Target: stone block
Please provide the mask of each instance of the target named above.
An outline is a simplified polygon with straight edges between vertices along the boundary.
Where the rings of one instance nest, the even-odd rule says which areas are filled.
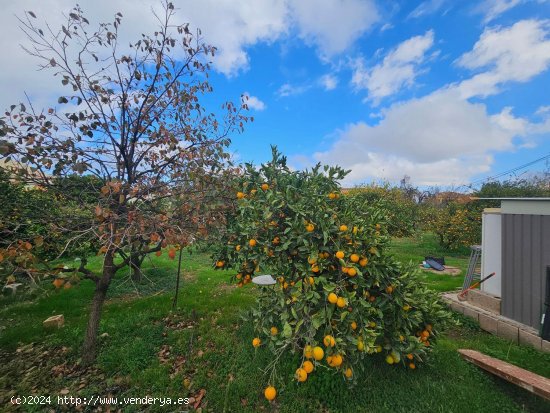
[[[54,315],[43,321],[43,326],[46,328],[59,328],[63,326],[64,324],[64,316],[62,315]]]
[[[499,320],[497,326],[497,335],[500,337],[518,344],[519,338],[519,328],[506,322],[504,322]]]
[[[550,353],[550,341],[542,340],[541,350],[544,352]]]
[[[541,337],[534,333],[520,329],[519,330],[519,343],[522,345],[527,345],[533,347],[538,350],[541,350],[542,345],[542,341]]]
[[[495,334],[497,333],[497,329],[498,321],[496,318],[483,314],[479,313],[479,323],[481,328],[486,331],[492,333],[490,334]]]
[[[497,297],[491,295],[477,290],[470,290],[467,295],[467,299],[469,303],[476,306],[497,314],[501,314],[501,299]]]
[[[462,314],[464,313],[464,307],[462,304],[455,302],[451,302],[450,305],[451,310]]]
[[[476,321],[479,321],[479,313],[476,311],[468,307],[464,307],[464,315],[468,317],[472,318]]]

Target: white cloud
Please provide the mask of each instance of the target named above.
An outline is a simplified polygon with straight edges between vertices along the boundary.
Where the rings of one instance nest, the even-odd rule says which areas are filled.
[[[242,94],[245,95],[247,99],[246,98],[245,102],[249,108],[258,111],[262,111],[266,109],[266,104],[257,97],[251,95],[247,92],[246,92]]]
[[[280,97],[285,97],[298,95],[303,93],[307,91],[311,87],[308,85],[293,85],[289,83],[284,83],[276,92],[276,94]]]
[[[291,15],[297,24],[299,35],[304,41],[315,46],[323,56],[328,58],[343,52],[347,49],[364,33],[375,23],[380,19],[374,0],[295,0],[290,2]]]
[[[366,67],[364,62],[361,58],[355,62],[355,67],[352,79],[352,84],[358,89],[367,89],[369,99],[373,100],[375,104],[381,99],[397,92],[404,87],[410,87],[414,82],[419,73],[421,64],[425,61],[427,52],[433,46],[434,40],[434,34],[433,30],[429,30],[423,35],[416,36],[404,41],[386,55],[382,62],[371,68]]]
[[[490,170],[493,152],[513,150],[533,128],[526,120],[514,117],[509,107],[495,115],[488,114],[484,104],[469,102],[463,99],[456,90],[440,90],[421,98],[394,105],[384,111],[384,118],[373,126],[362,122],[349,125],[339,133],[337,140],[328,151],[314,153],[314,159],[323,163],[343,165],[354,172],[347,178],[346,184],[359,183],[372,178],[398,180],[405,174],[409,175],[415,183],[422,185],[459,184],[467,181],[471,176]]]
[[[473,70],[480,69],[484,71],[460,83],[458,87],[464,98],[475,96],[487,96],[499,92],[499,86],[509,81],[525,82],[548,69],[550,65],[550,54],[549,21],[531,20],[522,20],[509,27],[503,28],[498,27],[485,29],[471,51],[464,54],[457,60],[457,64],[465,68]]]
[[[256,0],[252,2],[245,0],[179,0],[175,2],[177,10],[175,23],[191,23],[191,29],[201,28],[203,40],[219,49],[213,61],[214,69],[228,76],[233,76],[249,67],[250,61],[247,48],[259,43],[270,43],[281,39],[296,31],[304,41],[317,48],[319,55],[325,58],[344,52],[348,48],[380,18],[373,0],[325,0],[321,2],[310,0]],[[4,55],[10,57],[3,60],[0,69],[0,110],[22,99],[24,90],[32,92],[32,97],[43,106],[60,90],[59,84],[52,80],[51,73],[36,71],[37,60],[27,55],[19,46],[19,42],[27,43],[19,28],[15,15],[21,16],[25,10],[33,10],[40,19],[46,19],[53,28],[60,27],[64,20],[62,13],[66,13],[75,5],[74,0],[21,0],[16,2],[4,2],[0,19],[0,46]],[[112,21],[115,13],[120,11],[124,16],[120,30],[121,46],[140,38],[140,33],[151,33],[157,29],[158,23],[151,12],[151,4],[157,11],[160,7],[160,0],[98,0],[93,2],[83,2],[84,12],[94,28],[100,22]]]
[[[446,0],[426,0],[419,4],[406,18],[419,18],[428,15],[432,14],[440,10],[441,7],[445,4]]]
[[[326,91],[328,91],[332,90],[336,88],[338,84],[338,78],[335,76],[331,74],[324,74],[319,80],[319,82]]]
[[[507,11],[515,7],[525,0],[485,0],[476,7],[475,11],[484,15],[483,21],[485,24],[488,23]]]

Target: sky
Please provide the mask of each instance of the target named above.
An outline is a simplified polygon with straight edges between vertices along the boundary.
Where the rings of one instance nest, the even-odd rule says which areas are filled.
[[[249,114],[255,118],[242,135],[234,135],[230,149],[237,161],[260,163],[271,159],[271,145],[277,145],[294,169],[309,167],[319,162],[352,170],[342,184],[348,186],[376,181],[399,182],[406,174],[414,185],[455,187],[484,179],[550,154],[550,0],[423,0],[175,0],[178,21],[201,29],[204,40],[217,47],[211,80],[217,99],[238,101],[241,94],[248,95]],[[37,108],[54,104],[61,89],[50,73],[37,70],[37,61],[21,49],[27,42],[15,19],[29,9],[53,26],[59,26],[74,3],[68,0],[2,0],[0,19],[0,43],[4,56],[0,71],[0,108],[25,100],[26,92]],[[156,28],[151,9],[158,9],[161,3],[150,0],[82,0],[78,1],[92,25],[111,20],[117,11],[123,14],[121,39],[129,41]],[[520,172],[529,173],[549,167],[542,161]]]

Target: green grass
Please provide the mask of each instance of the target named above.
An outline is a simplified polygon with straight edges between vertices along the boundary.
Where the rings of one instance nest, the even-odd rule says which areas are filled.
[[[459,275],[453,276],[425,271],[422,272],[422,279],[433,289],[440,292],[454,290],[462,286],[467,268],[469,257],[469,251],[465,250],[457,252],[451,252],[443,250],[439,245],[435,234],[429,233],[420,233],[416,237],[412,238],[392,239],[392,251],[398,260],[404,263],[411,262],[416,265],[420,265],[426,256],[445,257],[446,265],[457,267],[462,271]]]
[[[291,378],[301,359],[296,353],[283,356],[279,370],[278,397],[271,405],[263,399],[263,392],[267,379],[262,371],[273,356],[264,345],[255,351],[250,343],[254,335],[251,326],[241,320],[240,313],[253,304],[257,290],[252,284],[240,289],[226,284],[227,272],[213,270],[206,255],[184,253],[184,277],[177,311],[171,312],[172,294],[175,281],[175,262],[160,257],[147,264],[147,279],[135,287],[123,273],[117,276],[103,314],[100,331],[108,336],[100,338],[101,349],[96,367],[81,375],[81,369],[71,369],[78,360],[80,345],[92,291],[90,282],[82,282],[78,288],[57,292],[48,284],[41,293],[0,302],[0,402],[4,403],[13,394],[29,394],[34,387],[42,395],[56,395],[66,387],[73,396],[91,394],[136,397],[151,396],[176,398],[195,395],[202,389],[207,390],[202,405],[203,411],[225,412],[406,412],[413,411],[436,412],[538,412],[549,411],[550,404],[517,387],[504,382],[463,361],[456,352],[457,348],[473,348],[550,377],[550,356],[522,346],[514,345],[479,330],[473,322],[464,321],[463,326],[452,329],[437,344],[429,361],[414,372],[390,366],[376,357],[368,362],[367,372],[350,388],[339,375],[320,367],[305,383],[299,385]],[[393,249],[399,259],[417,261],[429,253],[440,255],[430,235],[418,240],[395,240]],[[66,326],[58,331],[45,332],[40,322],[53,313],[64,313]],[[434,278],[429,274],[425,278],[433,287],[442,290],[461,285],[460,277]],[[187,410],[156,406],[126,406],[123,411],[172,411]],[[464,266],[468,258],[444,254],[451,265]],[[184,386],[184,378],[190,381],[189,389]],[[28,407],[27,411],[48,411]],[[61,368],[62,374],[51,374]]]

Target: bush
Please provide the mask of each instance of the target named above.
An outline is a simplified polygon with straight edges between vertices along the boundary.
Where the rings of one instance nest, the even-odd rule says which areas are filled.
[[[299,380],[307,379],[308,369],[327,366],[350,380],[365,368],[365,359],[372,356],[392,364],[414,368],[424,360],[448,315],[437,295],[423,286],[413,268],[401,265],[388,254],[388,220],[379,202],[370,203],[363,197],[341,196],[336,182],[346,174],[340,168],[316,167],[309,171],[290,171],[284,158],[274,150],[274,160],[257,170],[249,164],[237,191],[236,212],[229,220],[228,234],[214,253],[215,265],[218,269],[234,269],[231,279],[240,286],[249,283],[254,274],[270,270],[277,280],[276,287],[263,289],[251,318],[257,333],[253,346],[266,345],[275,355],[273,362],[268,368],[270,385],[275,383],[277,359],[287,351],[300,352],[303,356],[304,370],[296,372]]]

